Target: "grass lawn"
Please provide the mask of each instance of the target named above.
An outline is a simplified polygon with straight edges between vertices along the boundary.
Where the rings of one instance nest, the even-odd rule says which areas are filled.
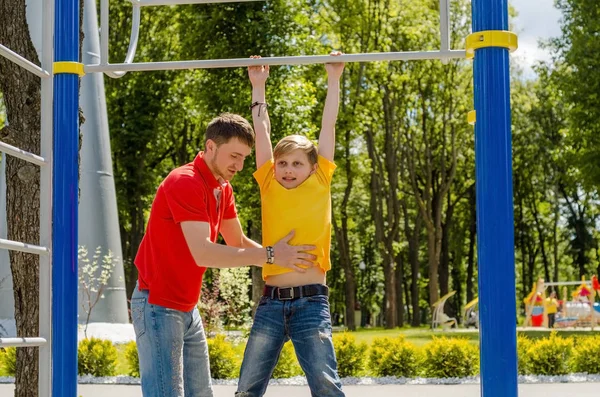
[[[475,344],[477,344],[479,339],[479,335],[476,329],[466,330],[462,329],[459,331],[433,331],[428,328],[403,328],[390,330],[386,329],[362,329],[352,332],[358,342],[365,342],[370,346],[374,339],[384,337],[396,337],[400,335],[404,336],[405,340],[417,346],[422,346],[429,342],[435,337],[461,338],[466,339]]]
[[[422,346],[429,342],[435,337],[459,338],[468,339],[471,343],[479,345],[479,331],[473,328],[444,331],[433,331],[429,328],[406,328],[389,330],[380,328],[372,329],[360,329],[352,333],[358,342],[365,342],[370,346],[375,338],[404,336],[406,341],[410,342],[417,346]],[[578,337],[596,335],[600,335],[600,330],[593,331],[589,330],[556,330],[559,336],[566,338],[571,336]],[[518,334],[526,336],[532,339],[536,339],[548,337],[552,331],[545,329],[536,330],[529,329],[525,330],[518,330]]]

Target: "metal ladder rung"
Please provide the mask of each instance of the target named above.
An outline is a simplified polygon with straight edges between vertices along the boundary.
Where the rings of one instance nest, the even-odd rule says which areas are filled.
[[[234,3],[251,2],[266,1],[264,0],[130,0],[134,5],[143,6],[181,5],[188,4],[204,4],[227,3]]]
[[[45,338],[37,337],[27,337],[25,338],[0,338],[0,347],[38,347],[47,345],[47,340]]]
[[[20,66],[39,77],[43,79],[50,77],[50,73],[27,59],[16,53],[10,49],[5,46],[0,44],[0,56],[5,58]]]
[[[18,148],[0,141],[0,151],[39,166],[44,166],[49,163],[42,157],[37,155]]]
[[[49,255],[49,249],[45,247],[38,246],[5,239],[0,239],[0,249],[5,249],[22,252],[41,255]]]

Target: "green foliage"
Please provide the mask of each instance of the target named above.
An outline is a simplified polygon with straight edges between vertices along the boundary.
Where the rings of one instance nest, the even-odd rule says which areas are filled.
[[[440,337],[442,338],[435,338],[424,347],[424,353],[423,376],[433,378],[447,378],[472,376],[478,373],[479,367],[479,353],[477,347],[471,344],[466,339]]]
[[[379,376],[413,377],[417,375],[420,363],[420,355],[418,350],[413,344],[406,342],[402,335],[395,338],[376,338],[371,346],[369,356],[370,368],[374,375]]]
[[[528,361],[527,367],[529,372],[536,375],[562,375],[570,373],[569,363],[573,346],[573,339],[560,337],[556,332],[552,332],[548,338],[538,339],[531,345],[527,351]]]
[[[233,378],[236,376],[239,369],[239,360],[231,343],[226,340],[224,334],[219,334],[212,338],[208,339],[208,345],[210,364],[211,377],[215,379],[228,379]]]
[[[464,301],[461,290],[476,296],[475,244],[471,228],[475,204],[472,192],[474,170],[473,129],[464,122],[464,115],[472,108],[472,63],[457,59],[444,63],[434,60],[413,62],[348,63],[343,78],[336,150],[337,169],[332,187],[333,236],[330,303],[333,314],[346,314],[348,275],[355,279],[357,301],[372,320],[385,309],[384,298],[392,287],[382,265],[401,258],[406,265],[409,303],[415,326],[427,318],[428,302],[429,264],[437,263],[458,292],[456,302]],[[595,0],[558,0],[557,6],[563,14],[561,37],[549,44],[556,59],[536,68],[537,78],[523,82],[515,68],[511,85],[517,278],[522,299],[536,278],[566,280],[597,273],[599,233],[594,229],[598,211],[597,189],[600,184],[600,120],[597,104],[600,80],[595,72],[600,62],[597,36],[599,19]],[[274,1],[144,9],[136,61],[237,58],[258,54],[265,56],[324,54],[335,48],[347,53],[431,50],[440,48],[438,3],[434,1],[334,0],[324,2]],[[172,168],[192,160],[202,146],[206,122],[225,110],[249,117],[250,88],[245,67],[204,70],[130,73],[120,79],[105,79],[127,288],[131,292],[136,274],[133,263],[156,188]],[[273,143],[292,132],[317,138],[327,82],[322,65],[272,67],[267,88]],[[254,159],[250,157],[233,182],[240,219],[245,230],[254,240],[260,240],[260,197],[252,175]],[[211,302],[209,329],[244,324],[249,304],[243,292],[231,291],[232,298],[217,295]],[[131,6],[123,2],[110,6],[110,56],[113,63],[124,59],[129,37]],[[470,28],[470,0],[451,1],[451,48],[461,48]],[[441,224],[446,249],[439,258],[428,258],[427,244],[437,231],[426,226]]]
[[[106,254],[102,255],[103,249],[99,245],[90,259],[88,249],[84,246],[78,246],[78,253],[79,279],[79,289],[81,293],[81,298],[80,302],[86,314],[85,323],[84,334],[87,338],[87,330],[91,315],[94,308],[99,301],[104,298],[104,291],[115,268],[121,259],[113,256],[112,250],[108,250]]]
[[[272,377],[276,379],[281,378],[288,378],[304,374],[298,362],[295,352],[293,344],[290,342],[286,342],[283,347],[276,366],[273,373]]]
[[[117,350],[110,340],[104,340],[93,338],[83,340],[79,343],[78,350],[78,375],[90,375],[98,377],[109,376],[114,376],[117,362]]]
[[[138,354],[136,343],[137,342],[133,341],[128,343],[125,347],[125,356],[127,361],[128,367],[128,375],[134,377],[140,377],[139,357]]]
[[[211,336],[223,329],[223,320],[222,318],[227,309],[227,304],[219,297],[220,293],[219,282],[219,272],[213,269],[210,273],[212,276],[212,285],[209,285],[206,281],[206,277],[202,287],[202,292],[198,306],[199,311],[201,314],[204,329],[207,336]]]
[[[250,299],[249,293],[252,283],[252,279],[249,273],[249,268],[244,268],[219,269],[220,298],[225,301],[226,305],[225,322],[225,326],[239,327],[252,321],[250,314],[252,307],[252,303]]]
[[[366,354],[368,347],[366,343],[357,343],[355,338],[351,333],[335,334],[333,340],[338,367],[338,372],[340,377],[361,376],[365,369],[366,359]]]
[[[521,376],[529,373],[528,368],[529,362],[528,357],[528,352],[533,343],[533,341],[525,336],[518,335],[517,340],[517,348],[518,368],[518,372]]]
[[[572,372],[579,373],[600,374],[600,336],[596,335],[577,339],[577,341],[574,345],[572,352],[571,367]]]
[[[600,88],[600,77],[594,72],[600,65],[600,44],[596,37],[600,29],[600,9],[596,0],[558,0],[555,5],[561,12],[561,36],[551,41],[550,46],[554,54],[553,77],[564,97],[563,107],[568,110],[570,141],[574,144],[572,148],[576,153],[572,160],[582,172],[581,176],[585,185],[598,189],[600,185],[600,112],[597,105]]]
[[[6,376],[15,376],[16,372],[16,348],[12,347],[6,348],[0,348],[0,368]]]

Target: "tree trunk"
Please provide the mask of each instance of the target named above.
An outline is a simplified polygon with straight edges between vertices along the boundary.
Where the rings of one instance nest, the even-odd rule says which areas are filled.
[[[440,259],[439,276],[440,295],[446,295],[449,291],[450,260],[449,253],[449,237],[453,215],[454,205],[452,205],[450,198],[450,192],[447,195],[447,207],[445,221],[442,226],[441,255]]]
[[[335,235],[338,245],[338,249],[340,257],[340,261],[345,277],[344,289],[345,295],[345,324],[348,329],[352,331],[356,330],[356,325],[354,315],[356,305],[356,301],[355,297],[356,293],[356,282],[354,272],[351,261],[348,244],[347,229],[347,220],[342,219],[343,226],[340,228],[334,216],[332,216],[332,222],[334,229]],[[347,217],[343,207],[342,209],[342,218]]]
[[[558,282],[559,266],[559,253],[558,230],[558,223],[560,219],[560,207],[558,201],[558,193],[555,189],[555,206],[553,224],[553,235],[552,239],[553,253],[554,275],[554,280],[552,281]]]
[[[428,234],[428,266],[429,288],[429,301],[430,309],[433,305],[433,304],[439,300],[438,279],[438,274],[439,256],[436,255],[436,238],[435,231],[430,231]]]
[[[420,245],[420,239],[422,224],[422,217],[420,212],[416,211],[413,230],[410,229],[407,202],[403,200],[402,204],[402,208],[404,216],[405,227],[404,228],[405,236],[408,242],[408,259],[411,270],[411,286],[410,284],[412,313],[411,322],[411,326],[416,327],[420,326],[421,322],[420,305],[420,290],[419,286],[420,274],[419,251]],[[407,305],[409,301],[407,298]]]
[[[252,315],[253,317],[258,306],[258,303],[263,294],[265,283],[262,277],[262,268],[254,266],[251,266],[251,273],[252,285],[251,298],[254,303],[252,307]],[[246,233],[247,237],[255,241],[262,241],[260,229],[259,231],[253,223],[250,219],[247,223]]]
[[[398,218],[394,218],[390,213],[391,209],[388,206],[387,220],[392,220],[393,225],[386,225],[386,220],[384,220],[384,206],[382,196],[382,188],[384,184],[382,181],[383,167],[376,153],[373,130],[367,129],[366,134],[368,153],[373,162],[370,178],[370,204],[373,220],[375,224],[376,243],[383,261],[383,269],[385,277],[384,286],[384,305],[383,309],[386,328],[391,329],[397,326],[396,298],[395,293],[396,290],[395,279],[393,247],[393,242],[398,232],[397,222]],[[397,203],[397,200],[393,200],[388,197],[388,203],[391,201]]]
[[[341,265],[343,269],[345,278],[345,311],[346,327],[352,331],[356,330],[356,326],[354,312],[356,308],[356,281],[353,264],[352,265],[350,246],[348,234],[348,206],[353,185],[353,174],[352,169],[350,148],[351,142],[351,132],[350,128],[345,128],[344,140],[345,156],[345,164],[344,168],[346,176],[346,185],[343,198],[340,206],[341,226],[339,228],[334,214],[332,214],[332,222],[337,242]]]
[[[0,139],[4,142],[36,154],[40,154],[40,135],[41,85],[40,78],[0,56],[0,86],[4,99],[9,125],[0,131]],[[8,239],[31,244],[39,245],[40,174],[39,167],[30,164],[11,156],[6,156],[7,210]],[[13,282],[17,336],[22,337],[39,336],[39,256],[10,251],[10,260]],[[39,64],[37,54],[30,37],[26,15],[25,0],[0,1],[0,43],[33,62]],[[38,348],[18,348],[15,381],[15,397],[34,397],[38,395]]]
[[[384,284],[384,308],[385,328],[390,329],[395,328],[397,324],[396,295],[396,283],[395,278],[396,278],[394,258],[390,256],[386,256],[384,266],[385,281]]]
[[[396,322],[397,326],[402,327],[404,324],[404,301],[403,303],[404,295],[404,262],[402,258],[402,254],[398,254],[396,258],[395,280],[396,284]]]

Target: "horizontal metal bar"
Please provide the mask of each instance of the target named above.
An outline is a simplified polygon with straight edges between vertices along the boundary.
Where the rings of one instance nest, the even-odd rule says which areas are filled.
[[[13,156],[34,164],[39,166],[43,166],[47,165],[46,160],[42,157],[18,148],[0,141],[0,151]]]
[[[28,337],[24,338],[0,338],[0,347],[37,347],[46,345],[47,342],[46,339],[39,337]]]
[[[0,55],[20,66],[38,76],[42,78],[46,78],[50,77],[50,74],[37,65],[23,57],[6,47],[0,44]]]
[[[551,286],[576,285],[580,285],[583,283],[587,285],[591,285],[591,281],[570,281],[566,282],[544,282],[544,286]]]
[[[22,252],[41,255],[49,255],[49,250],[45,247],[38,246],[4,239],[0,239],[0,249],[5,249]]]
[[[238,67],[245,67],[253,65],[299,65],[331,63],[334,59],[338,62],[367,62],[390,61],[425,60],[434,59],[454,59],[465,58],[465,50],[452,50],[446,51],[402,52],[371,53],[357,54],[347,54],[335,57],[328,55],[304,56],[274,57],[267,57],[259,59],[243,58],[227,59],[159,62],[120,64],[111,64],[103,65],[97,64],[85,65],[84,69],[86,73],[114,71],[146,71],[221,68]]]
[[[266,1],[264,0],[130,0],[131,2],[140,6],[148,6],[171,5],[196,4],[211,4],[216,3],[251,2]]]

